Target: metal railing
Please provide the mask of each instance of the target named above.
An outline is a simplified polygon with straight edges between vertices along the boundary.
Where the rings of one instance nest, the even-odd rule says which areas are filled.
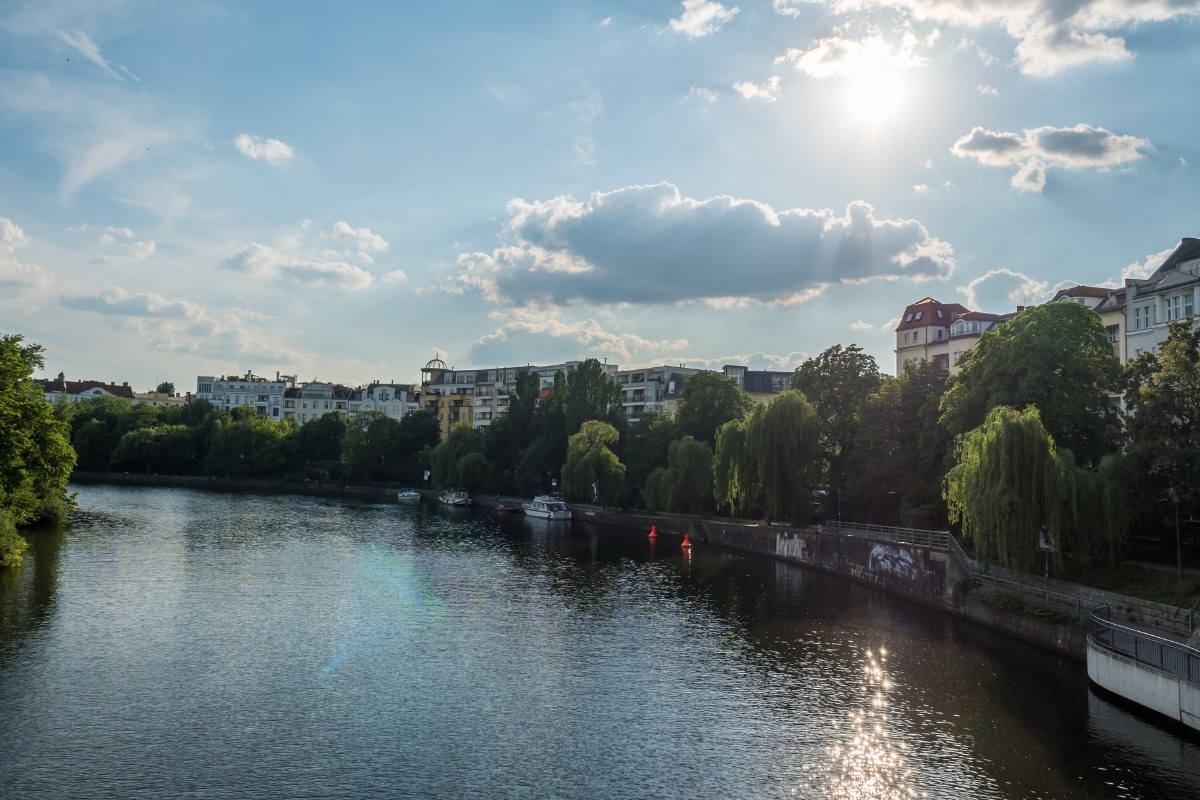
[[[1078,594],[1064,593],[1049,589],[1045,584],[1040,586],[1035,583],[1027,583],[999,577],[989,574],[974,573],[970,576],[979,587],[1000,591],[1004,591],[1050,603],[1064,611],[1071,613],[1078,619],[1082,619],[1084,615],[1093,612],[1098,605],[1085,600]]]
[[[1089,642],[1100,648],[1124,655],[1138,662],[1177,676],[1191,682],[1200,683],[1200,651],[1185,644],[1119,624],[1111,621],[1108,606],[1092,611],[1089,616]]]
[[[849,535],[866,535],[870,538],[904,544],[910,544],[945,551],[950,549],[951,535],[946,531],[936,531],[861,523],[844,522],[833,520],[827,520],[822,523],[822,532]]]

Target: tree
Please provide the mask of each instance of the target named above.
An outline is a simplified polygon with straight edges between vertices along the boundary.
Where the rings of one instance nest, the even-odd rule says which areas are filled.
[[[563,469],[563,492],[569,498],[580,500],[600,499],[604,506],[619,505],[624,488],[625,468],[610,447],[618,441],[619,433],[613,425],[597,420],[588,420],[583,423],[579,432],[569,437],[567,459]]]
[[[389,477],[389,464],[400,459],[400,423],[378,411],[370,410],[359,413],[348,424],[342,439],[341,463],[343,476],[349,480],[382,481]]]
[[[607,423],[619,431],[625,424],[621,388],[610,378],[599,361],[592,357],[580,363],[576,368],[566,375],[566,394],[565,398],[566,430],[568,434],[575,434],[586,420],[597,420]]]
[[[1059,302],[1032,308],[982,336],[975,348],[964,353],[958,361],[959,373],[952,377],[942,403],[942,421],[951,435],[958,436],[981,425],[990,410],[998,406],[1021,408],[1031,405],[1038,409],[1043,426],[1058,445],[1070,449],[1080,465],[1095,467],[1104,455],[1114,452],[1119,444],[1120,422],[1109,396],[1116,389],[1120,369],[1100,318],[1090,309],[1077,303]]]
[[[695,440],[713,445],[719,428],[729,421],[743,419],[753,405],[752,399],[735,382],[712,370],[704,370],[686,378],[681,395],[682,404],[676,416],[676,432],[679,437],[692,436]]]
[[[517,472],[522,452],[533,442],[535,414],[539,395],[540,380],[537,374],[521,370],[516,376],[515,388],[509,395],[507,412],[493,421],[487,432],[487,456],[494,468],[498,491],[507,492],[518,491]]]
[[[636,499],[640,492],[645,500],[647,480],[654,471],[668,462],[670,446],[675,437],[674,416],[669,412],[643,411],[637,422],[631,425],[622,440],[621,460],[627,466],[626,479],[629,497]],[[664,508],[669,506],[647,503],[647,507]]]
[[[713,496],[713,451],[706,443],[696,441],[691,435],[670,443],[669,447],[668,466],[655,469],[647,479],[647,502],[654,508],[695,513],[701,510],[706,500]]]
[[[735,517],[748,510],[758,501],[760,483],[754,461],[750,458],[749,449],[746,443],[749,419],[729,421],[718,429],[713,463],[714,485],[714,497],[719,508],[726,506]]]
[[[174,395],[175,391],[175,387],[172,381],[163,381],[158,384],[154,392]]]
[[[826,479],[832,492],[839,498],[847,482],[846,467],[860,423],[862,408],[879,388],[882,379],[876,362],[857,345],[852,344],[845,348],[838,344],[800,365],[791,377],[790,388],[800,391],[813,406],[820,424],[821,451],[826,464]]]
[[[483,484],[485,475],[481,474],[480,463],[486,464],[486,441],[483,433],[474,429],[469,422],[464,420],[452,427],[445,441],[439,444],[433,450],[430,457],[433,484],[442,487],[460,485],[472,490]]]
[[[75,454],[70,444],[68,424],[56,415],[54,407],[45,402],[41,388],[32,379],[33,370],[44,368],[43,348],[35,344],[22,345],[22,335],[0,335],[0,564],[10,567],[19,564],[26,543],[16,532],[16,527],[45,519],[61,519],[72,505],[67,493],[67,481],[75,463]]]
[[[1001,405],[989,412],[983,424],[961,438],[956,448],[956,464],[948,473],[944,488],[951,521],[961,523],[963,535],[974,542],[979,561],[1029,572],[1036,566],[1039,530],[1045,529],[1058,539],[1061,550],[1053,555],[1056,568],[1061,566],[1062,550],[1069,548],[1086,568],[1094,561],[1114,564],[1125,532],[1123,493],[1106,472],[1088,472],[1077,467],[1069,450],[1057,448],[1034,406],[1019,410]]]
[[[809,514],[812,481],[820,454],[820,421],[813,406],[801,392],[789,388],[764,405],[756,406],[750,417],[745,439],[747,454],[754,464],[754,471],[758,478],[767,519],[787,519],[796,524],[806,522]]]
[[[1164,509],[1175,511],[1172,496],[1178,504],[1178,513],[1193,519],[1200,511],[1200,500],[1195,487],[1200,486],[1200,330],[1186,320],[1169,322],[1168,339],[1160,345],[1157,354],[1144,352],[1127,365],[1125,399],[1129,414],[1127,429],[1129,442],[1121,457],[1120,471],[1123,479],[1130,488],[1131,509],[1144,526],[1162,526]]]
[[[326,464],[339,461],[342,450],[342,441],[349,426],[348,418],[338,410],[332,413],[324,414],[300,427],[296,436],[296,457],[305,464]]]
[[[946,429],[939,425],[939,406],[948,377],[948,371],[936,362],[907,362],[898,378],[883,376],[878,390],[862,407],[858,432],[848,461],[846,491],[843,506],[854,519],[885,524],[900,524],[924,528],[945,526],[946,518],[941,488],[952,443]]]

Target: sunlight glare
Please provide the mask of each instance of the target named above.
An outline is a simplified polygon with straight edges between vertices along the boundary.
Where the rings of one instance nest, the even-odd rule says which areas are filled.
[[[845,92],[845,100],[850,113],[860,121],[873,124],[877,124],[892,116],[902,107],[905,99],[905,83],[901,72],[885,64],[875,64],[866,68],[848,80]]]

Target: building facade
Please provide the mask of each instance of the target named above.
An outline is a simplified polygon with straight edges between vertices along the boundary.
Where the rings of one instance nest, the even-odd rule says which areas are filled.
[[[206,401],[218,408],[231,411],[236,408],[249,407],[256,415],[277,419],[283,418],[285,392],[297,385],[295,376],[276,375],[275,381],[248,372],[243,376],[197,376],[196,399]]]
[[[57,403],[60,397],[71,403],[107,396],[111,396],[133,402],[134,394],[126,381],[119,385],[92,380],[76,381],[68,381],[61,371],[55,379],[34,379],[34,382],[42,387],[45,399],[51,403]]]
[[[1200,239],[1185,237],[1163,263],[1147,279],[1126,279],[1125,284],[1126,360],[1131,360],[1143,352],[1156,353],[1160,345],[1168,338],[1168,322],[1192,318],[1194,325],[1196,309],[1200,307]]]

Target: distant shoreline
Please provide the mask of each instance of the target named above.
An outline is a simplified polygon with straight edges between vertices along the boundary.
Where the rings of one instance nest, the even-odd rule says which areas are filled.
[[[187,488],[218,491],[236,491],[345,497],[378,498],[394,498],[399,486],[380,486],[347,484],[331,481],[224,478],[213,476],[178,476],[129,472],[98,472],[74,471],[68,481],[75,484],[104,484]]]

